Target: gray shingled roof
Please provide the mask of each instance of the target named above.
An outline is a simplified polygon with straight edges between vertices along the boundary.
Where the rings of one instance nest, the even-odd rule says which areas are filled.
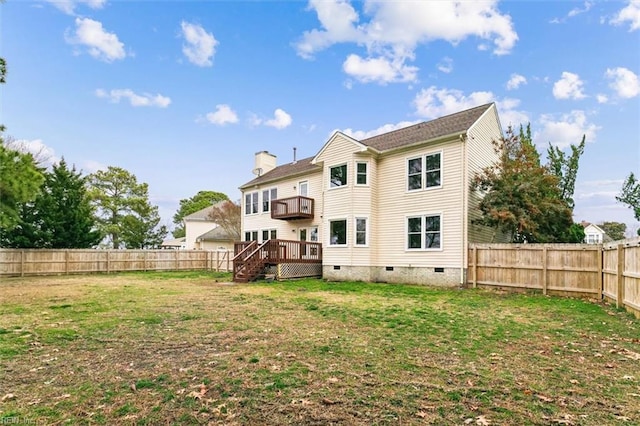
[[[489,103],[463,111],[379,135],[358,141],[364,145],[370,147],[379,152],[383,152],[453,134],[467,131],[493,103]],[[302,173],[321,170],[320,166],[311,164],[312,156],[295,162],[279,166],[241,186],[240,190],[253,186]]]
[[[317,165],[311,164],[311,160],[315,157],[310,157],[299,160],[294,163],[290,163],[279,166],[241,186],[240,189],[276,180],[280,178],[315,171],[321,171],[321,167]]]
[[[216,203],[210,206],[204,208],[191,214],[184,217],[183,220],[200,221],[210,221],[209,216],[214,207],[219,207],[228,200],[224,200]]]
[[[197,237],[197,240],[208,241],[218,241],[235,240],[235,238],[231,236],[221,227],[217,227]]]
[[[471,127],[492,104],[487,104],[477,107],[425,122],[420,123],[384,134],[379,135],[359,141],[364,145],[381,152],[406,146],[444,136],[466,131]]]

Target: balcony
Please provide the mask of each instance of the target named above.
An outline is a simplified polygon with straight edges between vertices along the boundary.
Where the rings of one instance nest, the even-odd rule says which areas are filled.
[[[288,220],[313,219],[314,215],[314,200],[311,198],[300,196],[278,199],[271,201],[271,218],[276,219]]]

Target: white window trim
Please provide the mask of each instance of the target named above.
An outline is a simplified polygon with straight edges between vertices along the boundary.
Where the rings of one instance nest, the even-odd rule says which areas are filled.
[[[405,172],[404,177],[405,193],[416,193],[424,191],[435,190],[443,188],[444,184],[444,166],[443,168],[444,160],[444,154],[443,150],[438,150],[425,153],[420,155],[416,155],[405,157]],[[440,154],[440,185],[436,186],[426,187],[426,157],[435,154]],[[421,188],[417,189],[409,189],[408,181],[409,171],[409,160],[421,158],[423,163],[422,167],[421,176],[422,183],[421,184]]]
[[[444,229],[443,231],[444,216],[442,212],[429,212],[425,213],[406,214],[404,221],[404,241],[403,243],[405,252],[438,252],[444,250]],[[421,248],[409,248],[408,245],[408,219],[420,217],[422,220],[422,225],[424,225],[424,218],[428,216],[440,216],[440,248],[424,248],[424,236],[421,236]],[[424,230],[420,233],[424,234]]]
[[[348,172],[349,166],[347,162],[343,162],[345,163],[340,163],[335,165],[329,166],[328,167],[328,180],[327,182],[328,186],[328,190],[335,190],[345,188],[349,186],[349,181]],[[331,169],[334,168],[340,167],[342,166],[346,166],[346,171],[345,176],[348,182],[344,185],[338,186],[332,186],[331,181]]]
[[[365,248],[369,247],[370,235],[370,221],[369,216],[365,215],[355,215],[353,221],[353,241],[354,247]],[[366,244],[357,244],[357,220],[362,219],[366,220],[365,237]]]
[[[261,213],[260,194],[259,190],[256,191],[253,191],[244,193],[243,205],[244,211],[245,209],[244,214],[245,216],[256,215]],[[256,213],[248,212],[246,210],[247,205],[246,204],[246,197],[247,195],[251,195],[253,194],[257,194],[257,211]],[[251,200],[250,206],[254,205],[253,204],[253,200]]]
[[[364,187],[368,187],[369,185],[369,177],[370,173],[369,172],[370,168],[369,165],[369,161],[357,161],[355,162],[354,173],[354,184],[355,186]],[[366,183],[364,184],[359,184],[358,181],[358,165],[360,164],[365,164],[366,166]]]
[[[342,248],[349,247],[349,219],[346,217],[337,217],[333,218],[327,219],[327,247],[336,248]],[[331,244],[331,223],[336,221],[345,221],[346,228],[345,231],[346,235],[345,236],[345,244]]]
[[[259,237],[261,238],[261,242],[267,241],[268,240],[264,240],[264,232],[267,232],[268,234],[268,239],[271,239],[271,233],[272,231],[276,231],[276,239],[277,237],[277,228],[264,228],[263,230],[262,228]]]

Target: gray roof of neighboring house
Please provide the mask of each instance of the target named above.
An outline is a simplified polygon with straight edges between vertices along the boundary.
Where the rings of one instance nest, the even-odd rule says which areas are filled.
[[[216,203],[210,206],[204,208],[191,214],[184,217],[183,220],[198,221],[210,221],[209,216],[211,212],[214,208],[219,207],[228,200],[224,200]]]
[[[235,237],[230,236],[222,227],[217,227],[197,237],[196,240],[209,241],[230,241],[235,240]]]
[[[165,240],[161,243],[161,246],[180,246],[185,243],[186,239],[187,238],[183,237],[181,238]]]
[[[441,137],[467,131],[494,103],[490,103],[463,111],[382,134],[358,141],[362,144],[377,151],[382,152],[431,140]],[[322,167],[310,163],[314,156],[280,166],[242,185],[239,189],[244,189],[251,186],[273,181],[282,178],[313,171],[320,171]]]

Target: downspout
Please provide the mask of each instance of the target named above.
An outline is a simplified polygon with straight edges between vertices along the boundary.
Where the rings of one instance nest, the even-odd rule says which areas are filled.
[[[468,246],[468,184],[467,182],[468,178],[467,174],[468,164],[467,151],[466,147],[467,135],[466,133],[459,136],[461,142],[462,156],[463,163],[461,193],[462,191],[462,205],[461,226],[463,242],[462,243],[462,252],[460,270],[460,286],[465,285],[465,270],[466,264],[465,259],[467,258]]]

